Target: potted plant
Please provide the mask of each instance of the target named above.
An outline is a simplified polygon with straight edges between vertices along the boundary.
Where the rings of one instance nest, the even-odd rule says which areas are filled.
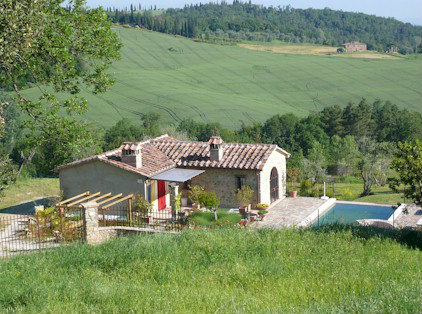
[[[261,221],[263,219],[268,212],[267,210],[259,210],[258,214],[261,218]]]
[[[293,182],[297,182],[298,178],[300,174],[300,169],[298,168],[287,168],[287,178],[290,183],[290,189],[293,185]],[[297,190],[290,190],[289,196],[294,198],[297,197]]]
[[[241,187],[241,188],[237,190],[236,195],[236,199],[239,205],[239,212],[244,215],[245,214],[250,210],[252,198],[253,198],[254,193],[250,186],[245,185]]]
[[[204,188],[201,186],[197,185],[193,185],[190,190],[189,193],[189,198],[192,204],[192,205],[193,210],[199,210],[201,206],[200,203],[200,198],[202,193],[204,193]]]

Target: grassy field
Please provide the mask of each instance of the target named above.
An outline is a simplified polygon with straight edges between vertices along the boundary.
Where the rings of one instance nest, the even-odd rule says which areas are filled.
[[[122,59],[113,64],[111,70],[117,81],[110,91],[102,95],[83,94],[88,98],[90,110],[86,117],[102,126],[110,126],[123,117],[138,119],[140,113],[153,111],[162,113],[166,123],[177,122],[184,118],[193,118],[199,121],[220,122],[226,127],[237,128],[242,121],[249,123],[256,121],[262,121],[274,114],[292,112],[301,116],[329,105],[339,104],[344,106],[350,101],[359,101],[363,96],[371,101],[377,98],[390,100],[400,106],[412,110],[422,111],[422,58],[402,58],[395,60],[356,58],[342,58],[323,56],[263,52],[246,49],[236,46],[227,46],[195,42],[189,39],[132,28],[116,27],[116,31],[122,39],[124,46],[121,51]],[[27,91],[28,95],[35,96],[38,91],[34,88]]]
[[[329,229],[319,232],[315,230],[261,230],[221,229],[210,231],[188,231],[179,236],[171,235],[149,235],[118,239],[99,246],[77,245],[0,262],[0,313],[18,313],[358,313],[385,314],[392,313],[409,314],[420,313],[422,309],[422,269],[420,265],[422,252],[399,242],[410,236],[399,235],[396,230],[382,238],[367,228],[334,231]]]
[[[10,185],[10,187],[4,191],[4,195],[0,196],[0,210],[23,203],[29,202],[36,199],[49,197],[60,196],[59,181],[57,178],[29,178],[27,179],[22,179],[18,180],[15,184]]]

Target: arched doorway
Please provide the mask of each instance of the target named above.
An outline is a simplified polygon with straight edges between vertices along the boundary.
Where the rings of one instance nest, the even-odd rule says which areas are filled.
[[[271,203],[279,199],[279,183],[278,172],[275,166],[271,171],[270,180],[270,197]]]

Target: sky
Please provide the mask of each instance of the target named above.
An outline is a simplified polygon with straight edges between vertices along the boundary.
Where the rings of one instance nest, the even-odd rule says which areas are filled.
[[[256,4],[263,4],[267,6],[281,6],[290,5],[295,8],[323,8],[328,7],[332,9],[347,11],[360,12],[387,17],[393,17],[401,21],[408,22],[413,24],[422,25],[422,0],[285,0],[281,1],[271,0],[251,0]],[[87,0],[87,4],[91,7],[95,7],[100,5],[104,7],[118,7],[122,8],[130,5],[131,3],[136,4],[141,3],[142,6],[146,6],[157,5],[157,8],[182,7],[186,4],[195,3],[205,3],[209,0]],[[226,0],[229,4],[232,0]]]

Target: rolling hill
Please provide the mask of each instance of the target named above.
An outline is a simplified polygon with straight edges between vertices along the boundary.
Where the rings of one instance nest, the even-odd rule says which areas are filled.
[[[255,51],[237,46],[219,45],[196,42],[190,39],[133,28],[116,27],[116,31],[122,39],[124,46],[121,52],[122,59],[114,63],[111,69],[116,81],[112,89],[105,94],[95,95],[83,92],[89,103],[88,119],[108,128],[123,117],[137,119],[140,113],[153,111],[160,112],[167,123],[173,123],[185,118],[192,118],[199,121],[218,121],[226,127],[237,128],[242,122],[249,123],[263,120],[274,114],[292,112],[300,116],[327,106],[336,104],[345,105],[350,101],[358,102],[363,96],[371,101],[377,98],[389,100],[401,107],[422,112],[422,58],[373,59],[365,58],[353,58]],[[25,92],[32,97],[37,94],[37,89],[30,89]]]

